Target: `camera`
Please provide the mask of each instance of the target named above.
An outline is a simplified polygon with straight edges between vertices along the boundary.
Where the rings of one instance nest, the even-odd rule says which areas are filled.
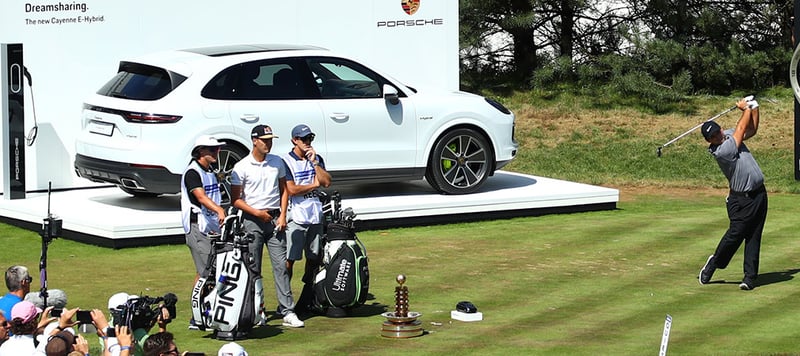
[[[92,324],[92,320],[91,311],[87,310],[77,310],[76,317],[77,321],[81,324]],[[56,308],[50,311],[50,317],[60,317],[63,311],[64,310],[60,308]]]
[[[88,310],[78,310],[76,314],[76,318],[79,323],[82,324],[92,324],[92,319],[91,312]]]
[[[161,316],[161,308],[166,309],[171,317],[163,321],[168,324],[176,314],[176,304],[178,299],[176,295],[172,293],[168,293],[161,297],[152,297],[146,296],[130,299],[124,304],[117,309],[111,310],[114,322],[114,326],[128,326],[131,330],[140,329],[149,329],[158,321]]]
[[[62,232],[62,220],[57,218],[53,215],[49,215],[48,217],[43,220],[42,228],[41,229],[40,234],[46,241],[50,241],[54,238],[61,236]]]

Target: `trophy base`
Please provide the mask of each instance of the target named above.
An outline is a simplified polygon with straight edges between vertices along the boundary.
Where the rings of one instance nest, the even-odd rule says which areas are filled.
[[[400,317],[401,316],[396,316],[394,312],[388,312],[381,314],[388,320],[382,323],[381,336],[389,338],[410,338],[423,335],[424,331],[421,323],[417,318],[422,314],[415,312],[408,312],[408,316]]]
[[[386,320],[383,324],[381,331],[381,336],[389,338],[410,338],[423,335],[424,331],[420,321],[398,323],[394,323]]]

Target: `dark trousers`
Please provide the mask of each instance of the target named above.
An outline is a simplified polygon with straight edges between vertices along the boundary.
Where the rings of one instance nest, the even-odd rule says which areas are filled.
[[[745,242],[743,269],[745,278],[755,282],[758,275],[760,249],[762,233],[767,214],[768,204],[767,192],[763,189],[751,194],[730,194],[727,199],[727,208],[730,224],[728,229],[719,242],[714,255],[714,263],[716,267],[722,269],[726,268],[735,253],[743,241]]]

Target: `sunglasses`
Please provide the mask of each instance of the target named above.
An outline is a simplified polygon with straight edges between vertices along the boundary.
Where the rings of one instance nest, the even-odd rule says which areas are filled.
[[[179,355],[179,352],[177,347],[174,348],[164,353],[161,354],[163,355]]]
[[[27,283],[31,283],[33,280],[34,279],[30,276],[28,276],[23,280],[27,282]]]
[[[296,139],[300,140],[305,143],[307,144],[313,142],[315,135],[314,134],[310,134],[303,137],[296,137]]]

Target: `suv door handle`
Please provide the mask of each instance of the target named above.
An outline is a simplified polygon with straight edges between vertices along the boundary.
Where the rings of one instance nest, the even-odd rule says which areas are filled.
[[[345,121],[349,119],[349,115],[345,113],[332,113],[330,116],[330,118],[334,120],[334,121],[341,122]]]
[[[260,120],[258,115],[250,114],[244,114],[239,118],[243,121],[247,123],[254,123]]]

